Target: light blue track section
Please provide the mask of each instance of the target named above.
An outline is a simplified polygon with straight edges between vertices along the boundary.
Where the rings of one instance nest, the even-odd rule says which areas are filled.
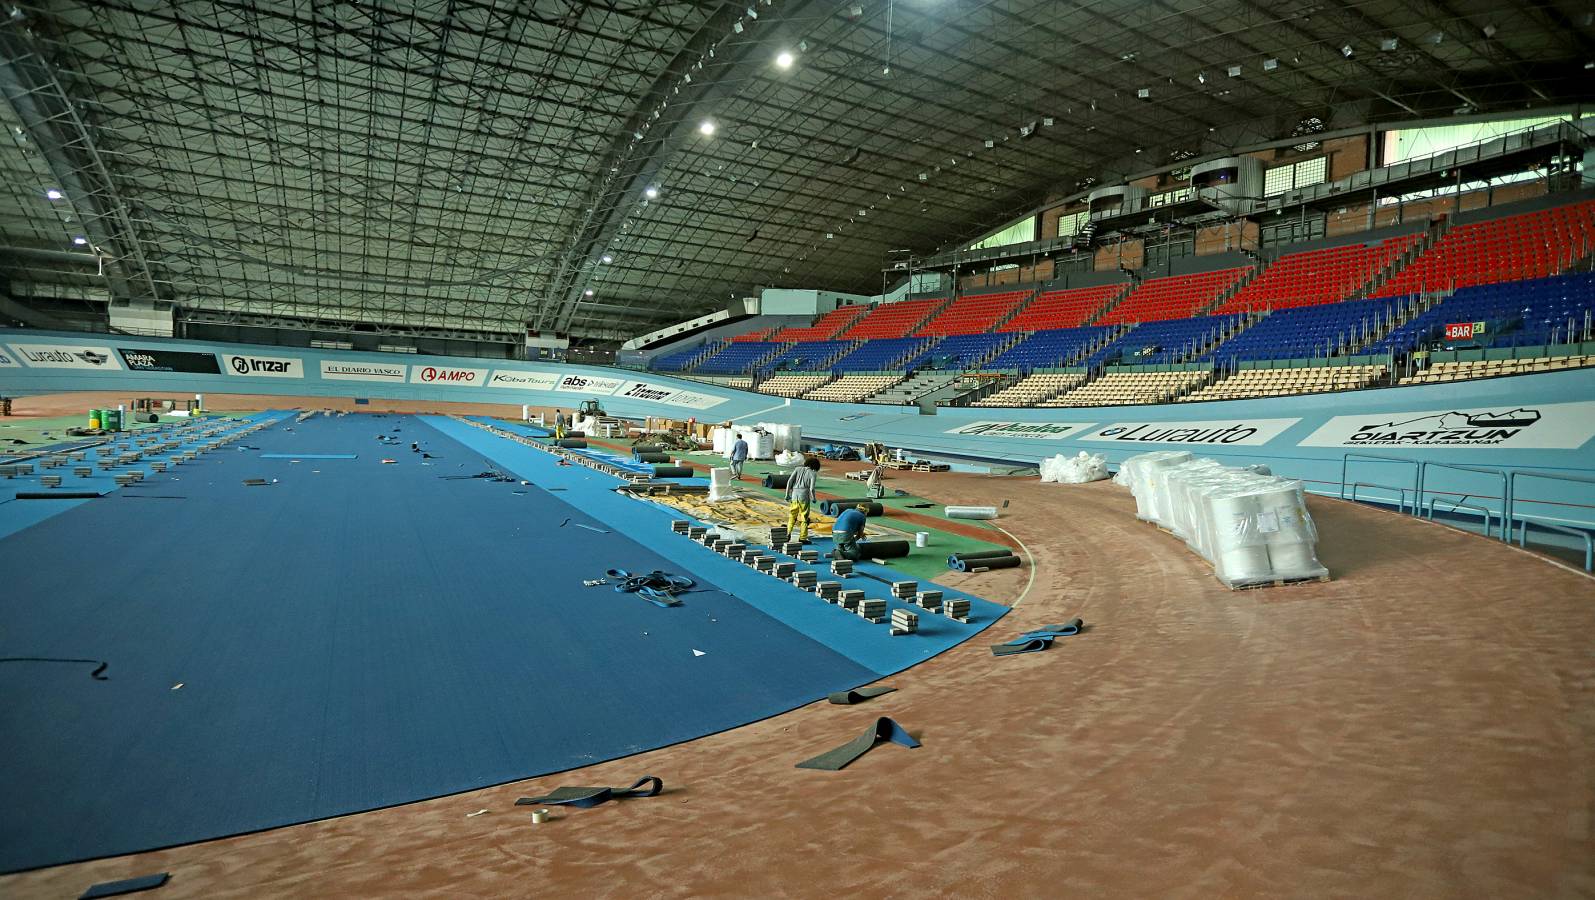
[[[888,626],[874,624],[789,584],[756,572],[670,530],[669,522],[684,515],[658,505],[624,496],[612,490],[624,481],[582,466],[559,466],[554,455],[495,436],[480,428],[448,417],[426,416],[424,421],[514,474],[541,487],[566,489],[561,498],[606,525],[680,562],[689,573],[720,585],[753,607],[823,645],[884,676],[922,662],[978,634],[1007,612],[1009,608],[941,586],[922,583],[923,587],[943,590],[946,598],[962,597],[971,600],[971,623],[963,624],[890,598],[888,586],[869,578],[856,576],[842,581],[846,588],[864,590],[867,597],[887,599],[888,609],[906,608],[919,614],[919,633],[891,638]],[[822,572],[823,579],[831,579],[825,566],[799,564]],[[512,427],[531,437],[536,429]],[[815,549],[826,550],[826,542],[818,542]],[[603,577],[601,571],[584,577]]]

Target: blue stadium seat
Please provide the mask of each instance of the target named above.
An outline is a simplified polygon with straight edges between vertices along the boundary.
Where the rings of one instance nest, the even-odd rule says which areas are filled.
[[[1107,326],[1085,326],[1081,327],[1037,331],[1014,346],[1009,348],[984,364],[983,368],[988,370],[1009,369],[1055,368],[1071,364],[1074,359],[1091,348],[1093,344],[1105,338],[1113,329]]]

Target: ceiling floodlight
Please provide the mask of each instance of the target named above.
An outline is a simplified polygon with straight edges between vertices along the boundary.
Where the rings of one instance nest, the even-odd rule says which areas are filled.
[[[1381,40],[1380,45],[1380,49],[1387,52],[1397,50],[1399,46],[1399,39],[1395,37],[1388,37]]]
[[[706,119],[701,122],[698,129],[700,133],[706,136],[712,136],[716,130],[716,125],[712,120]]]
[[[601,256],[600,259],[603,264],[609,264],[613,262],[613,258],[611,255],[606,253]]]
[[[743,33],[744,27],[741,21],[736,21],[738,22],[733,23],[733,31],[738,34]]]
[[[1349,43],[1340,47],[1340,52],[1347,58],[1351,58],[1354,54],[1354,49]]]
[[[796,59],[790,51],[782,51],[775,57],[775,63],[778,68],[785,70],[791,68]]]
[[[1233,65],[1227,68],[1227,75],[1231,78],[1239,77],[1242,73],[1242,67],[1239,65]]]
[[[984,147],[987,149],[993,149],[995,145],[995,140],[988,139],[984,141]]]
[[[87,245],[88,241],[86,237],[80,235],[73,238],[73,244],[80,246]]]
[[[1043,117],[1042,121],[1042,125],[1046,127],[1052,127],[1054,124],[1054,118],[1049,116],[1047,117]]]
[[[1141,88],[1137,90],[1137,97],[1140,99],[1149,99],[1151,96],[1151,92],[1150,88]]]
[[[49,200],[56,201],[64,199],[64,194],[58,189],[54,188],[50,188],[45,191],[45,195]]]
[[[595,294],[594,290],[589,288],[584,291],[584,296],[590,298],[594,296]]]
[[[1206,79],[1205,72],[1199,72],[1197,76],[1197,80],[1199,84],[1206,84]]]
[[[651,200],[658,198],[660,192],[658,187],[654,185],[649,185],[644,192],[645,197]]]
[[[745,9],[745,16],[750,19],[757,19],[758,15],[757,11],[752,6]]]
[[[924,172],[920,172],[917,177],[920,182],[924,182],[928,181],[928,174]]]
[[[1264,71],[1273,71],[1278,68],[1279,62],[1277,58],[1269,58],[1264,60],[1262,67]]]

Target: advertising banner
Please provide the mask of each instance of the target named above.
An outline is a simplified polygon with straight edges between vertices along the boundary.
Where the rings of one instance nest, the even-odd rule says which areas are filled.
[[[111,347],[62,344],[19,344],[12,344],[11,348],[26,366],[42,368],[57,368],[99,370],[122,370],[117,360]]]
[[[206,374],[219,374],[220,370],[215,354],[210,353],[118,347],[118,352],[129,370],[138,371],[171,372]]]
[[[1299,443],[1305,447],[1444,447],[1448,449],[1484,448],[1577,449],[1595,437],[1595,400],[1511,408],[1471,408],[1337,416],[1330,419]]]

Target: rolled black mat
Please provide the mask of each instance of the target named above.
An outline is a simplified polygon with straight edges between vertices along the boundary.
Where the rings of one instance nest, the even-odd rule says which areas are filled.
[[[911,748],[918,748],[921,744],[890,717],[880,717],[868,731],[848,743],[796,764],[796,767],[829,771],[839,771],[883,741],[889,741]]]
[[[566,431],[566,438],[586,438],[587,434],[583,431]]]
[[[952,554],[948,557],[950,567],[954,559],[963,560],[996,558],[1014,555],[1013,551],[1008,549],[994,550],[956,553]]]
[[[586,440],[575,438],[566,438],[556,441],[556,445],[562,448],[575,449],[586,449],[588,445]]]
[[[684,466],[662,465],[654,465],[652,478],[688,478],[694,476],[694,471],[689,467]]]
[[[663,453],[651,452],[639,453],[635,456],[638,462],[652,464],[669,463],[671,459],[670,455]]]
[[[866,516],[880,516],[884,514],[884,508],[882,504],[869,498],[857,498],[853,499],[839,499],[823,500],[820,505],[822,514],[833,516],[839,515],[843,511],[861,504],[869,506]]]
[[[639,455],[647,453],[659,453],[663,448],[657,444],[640,444],[632,446],[632,450],[634,454]]]
[[[762,485],[767,488],[783,489],[787,487],[790,477],[790,473],[785,473],[777,474],[771,473],[764,476],[762,481]]]
[[[842,705],[850,705],[859,703],[872,698],[896,691],[894,687],[884,686],[872,686],[859,688],[847,691],[835,692],[828,695],[828,703]]]
[[[970,559],[966,560],[958,560],[957,564],[953,567],[955,571],[970,572],[981,570],[1015,568],[1021,566],[1021,560],[1016,556],[1011,555],[1003,557]]]
[[[889,559],[905,557],[910,553],[910,543],[906,540],[882,540],[878,541],[862,541],[858,545],[862,557],[872,559]]]
[[[15,500],[43,500],[66,499],[98,499],[103,494],[93,491],[56,491],[28,492],[16,492]]]

